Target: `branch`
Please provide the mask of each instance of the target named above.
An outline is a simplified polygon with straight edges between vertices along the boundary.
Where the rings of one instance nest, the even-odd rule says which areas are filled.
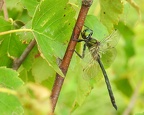
[[[25,59],[30,52],[32,50],[36,43],[35,39],[34,38],[26,48],[22,54],[19,58],[14,60],[13,65],[12,69],[13,68],[15,70],[17,70]]]
[[[1,11],[4,3],[4,1],[2,0],[0,0],[0,9]]]
[[[94,0],[83,0],[82,3],[82,5],[79,13],[78,18],[72,33],[70,41],[67,48],[66,52],[62,61],[60,65],[60,68],[64,75],[66,76],[66,75],[71,59],[74,52],[75,47],[77,42],[73,39],[78,39],[79,36],[82,28],[84,24],[84,21],[88,12],[89,8],[91,5],[93,1]],[[60,93],[64,80],[64,78],[62,77],[58,74],[57,73],[53,87],[51,96],[52,108],[53,113],[54,113],[55,107]]]
[[[124,115],[130,115],[131,111],[132,111],[134,106],[135,106],[135,104],[139,91],[140,88],[142,84],[142,81],[138,82],[137,86],[131,98],[128,106],[125,110],[123,114]]]
[[[6,6],[6,2],[7,1],[3,0],[4,4],[3,3],[3,8],[4,16],[5,20],[8,20],[8,12]]]

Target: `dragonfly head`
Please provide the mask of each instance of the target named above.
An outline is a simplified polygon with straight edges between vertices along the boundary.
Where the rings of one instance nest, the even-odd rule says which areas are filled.
[[[84,30],[83,31],[81,34],[82,38],[85,39],[91,39],[92,33],[93,35],[93,30],[92,30],[88,28],[87,28]]]

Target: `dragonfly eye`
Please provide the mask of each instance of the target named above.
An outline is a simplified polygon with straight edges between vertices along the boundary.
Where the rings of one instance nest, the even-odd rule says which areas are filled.
[[[90,39],[93,33],[93,31],[92,30],[87,28],[88,29],[86,29],[81,33],[83,34],[81,34],[83,39]]]

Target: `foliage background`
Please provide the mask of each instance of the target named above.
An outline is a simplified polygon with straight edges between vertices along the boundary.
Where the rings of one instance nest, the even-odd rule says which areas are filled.
[[[17,114],[36,114],[46,114],[50,105],[49,100],[45,100],[46,97],[50,95],[50,90],[51,90],[55,75],[55,71],[59,72],[60,71],[55,67],[50,66],[55,64],[56,57],[62,58],[64,53],[72,31],[75,21],[74,17],[76,17],[79,11],[81,2],[80,0],[69,0],[70,5],[67,5],[66,16],[67,23],[64,19],[57,18],[66,13],[61,11],[59,11],[61,15],[54,15],[54,16],[51,22],[52,14],[47,13],[46,19],[49,18],[48,25],[43,28],[39,28],[43,19],[35,24],[36,21],[43,11],[41,11],[39,15],[35,10],[39,1],[31,0],[30,1],[24,0],[6,0],[6,4],[10,20],[4,22],[2,10],[0,13],[0,20],[1,24],[0,28],[0,32],[16,29],[25,28],[30,28],[34,30],[34,33],[29,32],[25,32],[3,35],[5,36],[0,36],[0,75],[0,86],[1,84],[0,92],[0,110],[3,115]],[[115,111],[110,102],[103,78],[96,83],[94,90],[87,89],[85,81],[78,82],[79,77],[81,77],[77,64],[80,59],[74,54],[73,58],[70,65],[58,102],[56,109],[56,114],[61,115],[66,115],[73,111],[71,115],[96,115],[100,114],[115,115],[126,115],[133,114],[140,115],[144,114],[144,88],[143,79],[144,75],[143,72],[144,62],[143,58],[144,44],[143,34],[144,30],[144,2],[140,0],[135,1],[139,7],[140,13],[132,6],[132,1],[127,2],[123,0],[123,13],[120,17],[120,21],[116,28],[118,28],[120,35],[120,39],[116,47],[117,51],[117,56],[111,67],[106,70],[109,76],[116,99],[118,107],[118,111]],[[19,57],[29,42],[35,36],[38,44],[31,52],[17,72],[10,69],[12,65],[12,57]],[[89,15],[97,16],[98,20],[100,20],[100,7],[99,2],[95,0],[89,11]],[[82,93],[76,88],[81,86],[85,88],[89,96],[79,97]],[[59,4],[63,5],[68,4],[66,0],[62,2],[55,1],[58,6],[53,8],[52,12],[56,12]],[[49,48],[46,48],[45,44],[48,39],[50,44]],[[77,107],[74,107],[74,101],[78,101]],[[36,95],[40,92],[45,96]],[[62,20],[61,23],[54,21],[56,20]],[[40,42],[41,38],[46,41]],[[99,36],[103,36],[102,35],[99,31]],[[89,19],[92,24],[95,23]],[[94,30],[94,34],[98,31]],[[42,38],[38,36],[42,34]],[[44,51],[42,46],[45,46]],[[53,2],[51,0],[51,7]],[[41,57],[39,53],[43,54]],[[49,64],[46,62],[51,61]],[[50,30],[46,28],[48,26]],[[56,38],[53,40],[50,38]],[[23,85],[23,88],[19,87]],[[85,100],[83,104],[83,100]]]

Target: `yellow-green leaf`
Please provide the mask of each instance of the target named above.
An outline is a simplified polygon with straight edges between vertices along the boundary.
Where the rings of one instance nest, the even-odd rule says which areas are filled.
[[[121,13],[122,15],[123,9],[123,2],[122,4],[121,0],[100,0],[101,11],[100,14],[101,21],[107,28],[110,33],[113,29],[114,27],[114,25],[117,25],[119,21],[120,15]]]

